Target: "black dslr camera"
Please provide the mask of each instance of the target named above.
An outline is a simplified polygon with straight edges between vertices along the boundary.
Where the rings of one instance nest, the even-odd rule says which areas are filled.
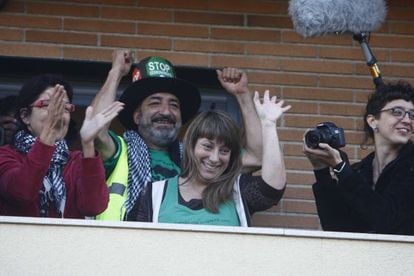
[[[328,122],[323,122],[316,125],[316,129],[313,129],[306,133],[305,138],[306,145],[310,148],[317,149],[319,143],[327,143],[333,148],[337,149],[346,146],[344,132],[343,128],[338,128],[334,123]]]

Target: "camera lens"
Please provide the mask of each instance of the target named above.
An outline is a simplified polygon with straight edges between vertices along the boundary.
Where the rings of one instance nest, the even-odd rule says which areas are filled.
[[[318,144],[321,142],[319,132],[315,131],[316,130],[312,130],[308,132],[307,132],[305,136],[305,140],[306,144],[309,148],[313,148],[314,149],[318,148]]]

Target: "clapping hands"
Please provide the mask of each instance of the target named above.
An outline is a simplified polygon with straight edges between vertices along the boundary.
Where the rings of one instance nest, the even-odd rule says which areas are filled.
[[[94,115],[92,106],[88,106],[85,113],[85,118],[82,126],[80,130],[80,134],[85,158],[86,157],[90,157],[94,155],[94,147],[93,142],[96,137],[100,131],[106,127],[119,113],[124,107],[123,103],[116,101],[106,108],[100,112]]]

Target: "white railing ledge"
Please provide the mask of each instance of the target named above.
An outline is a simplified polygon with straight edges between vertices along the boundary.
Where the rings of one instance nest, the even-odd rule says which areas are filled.
[[[196,225],[161,224],[130,222],[111,222],[87,220],[15,217],[0,217],[0,275],[7,275],[176,275],[333,275],[414,275],[414,241],[412,236],[381,235],[314,231],[308,230],[273,228],[249,228]]]
[[[179,231],[206,232],[228,234],[270,235],[281,236],[311,238],[336,239],[372,241],[384,241],[395,242],[414,243],[414,236],[377,234],[358,233],[340,232],[335,232],[285,228],[251,227],[230,227],[222,226],[200,225],[174,224],[154,223],[107,221],[98,221],[90,219],[83,220],[79,219],[38,218],[34,217],[22,217],[0,216],[0,224],[22,224],[58,226],[97,227],[124,229],[158,230],[165,231]]]

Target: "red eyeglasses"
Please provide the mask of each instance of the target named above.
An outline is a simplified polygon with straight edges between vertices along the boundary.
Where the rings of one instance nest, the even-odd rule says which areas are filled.
[[[39,108],[48,107],[50,102],[50,100],[39,100],[35,102],[29,107],[35,107]],[[65,103],[65,109],[66,111],[71,113],[75,111],[75,105],[70,103]]]

